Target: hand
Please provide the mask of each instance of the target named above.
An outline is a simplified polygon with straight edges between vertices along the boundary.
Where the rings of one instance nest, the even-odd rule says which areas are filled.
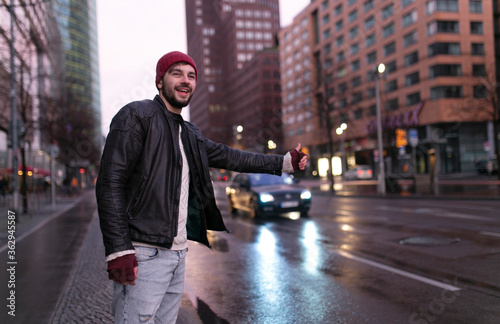
[[[300,142],[295,149],[290,151],[290,153],[292,160],[292,164],[294,171],[300,170],[304,170],[308,162],[308,156],[304,153],[300,151],[301,147],[301,146]]]
[[[108,262],[108,278],[112,280],[117,284],[128,285],[128,284],[135,285],[135,280],[138,276],[137,277],[138,267],[138,263],[135,254],[128,254],[123,256],[119,257]]]

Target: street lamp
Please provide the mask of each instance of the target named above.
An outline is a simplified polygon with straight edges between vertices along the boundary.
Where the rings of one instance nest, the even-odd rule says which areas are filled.
[[[242,134],[243,128],[243,126],[241,125],[233,125],[233,130],[235,138],[236,146],[237,149],[240,149],[240,141],[242,137],[241,132]]]
[[[385,65],[382,63],[380,63],[377,68],[374,74],[375,76],[375,81],[376,103],[376,110],[377,132],[378,159],[379,167],[379,193],[384,196],[386,192],[385,179],[385,173],[382,138],[381,108],[380,105],[380,96],[379,81],[380,77],[385,71]]]
[[[336,130],[336,134],[341,136],[341,158],[342,172],[342,176],[344,176],[345,170],[348,168],[346,168],[345,149],[345,130],[347,129],[347,125],[346,123],[342,123]]]

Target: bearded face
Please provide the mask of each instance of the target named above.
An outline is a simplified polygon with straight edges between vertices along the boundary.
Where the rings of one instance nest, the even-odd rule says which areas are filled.
[[[194,68],[188,64],[179,63],[171,67],[164,76],[160,83],[160,95],[172,108],[181,109],[189,104],[196,86],[196,76],[194,72]]]

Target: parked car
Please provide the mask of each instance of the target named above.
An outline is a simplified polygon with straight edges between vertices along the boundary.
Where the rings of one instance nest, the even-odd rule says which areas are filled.
[[[344,177],[346,179],[361,179],[365,180],[368,179],[372,179],[373,175],[372,168],[368,165],[357,165],[356,167],[346,171]]]
[[[240,209],[250,213],[251,217],[259,217],[267,215],[279,214],[291,212],[300,212],[301,216],[307,216],[311,202],[311,192],[295,183],[290,175],[286,174],[278,176],[267,174],[248,174],[242,173],[235,176],[231,185],[226,188],[226,192],[230,212],[233,213]]]
[[[496,160],[496,159],[489,160],[483,159],[478,161],[475,163],[476,169],[479,174],[489,174],[487,173],[493,174],[497,174],[498,172],[498,164]]]

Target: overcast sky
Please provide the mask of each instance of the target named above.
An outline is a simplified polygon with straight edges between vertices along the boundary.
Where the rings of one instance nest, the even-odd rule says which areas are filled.
[[[158,93],[154,84],[156,62],[164,54],[173,50],[187,52],[187,45],[185,15],[185,0],[98,0],[97,5],[100,71],[101,93],[102,126],[103,132],[106,136],[112,118],[122,106],[133,100],[151,99]],[[288,26],[296,15],[309,4],[311,0],[280,0],[280,12],[281,26]]]

